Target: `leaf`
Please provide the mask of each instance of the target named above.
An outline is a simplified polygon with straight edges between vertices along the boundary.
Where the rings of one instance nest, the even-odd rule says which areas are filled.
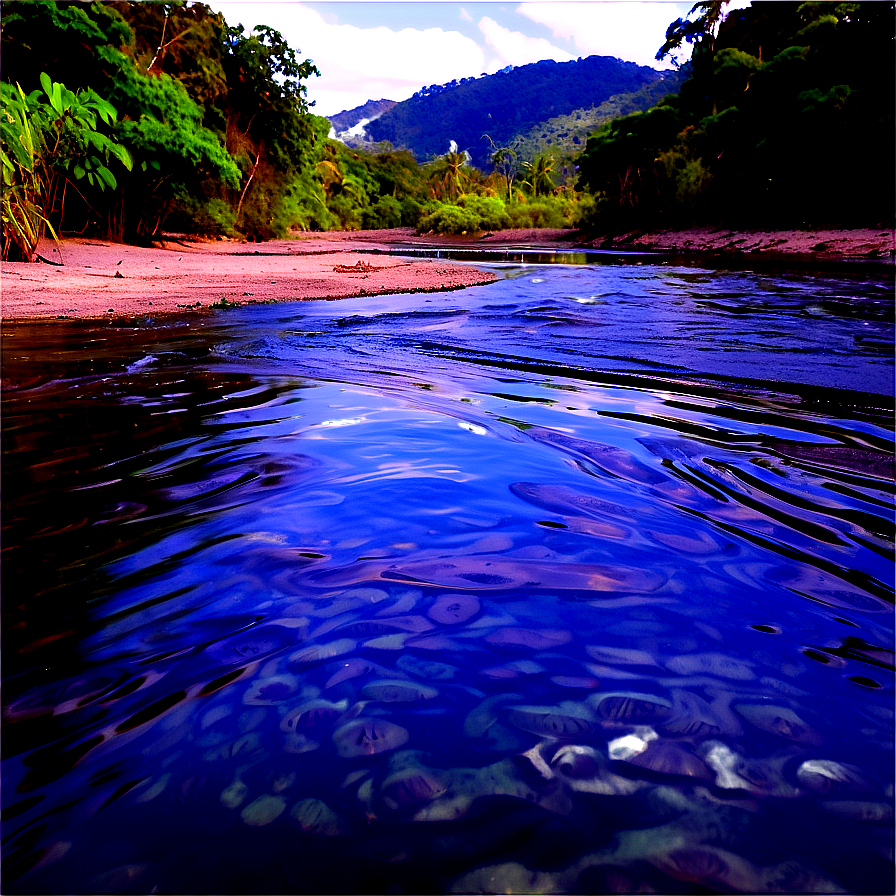
[[[53,82],[51,91],[49,94],[50,104],[54,111],[60,116],[64,114],[64,109],[62,101],[62,92],[61,94],[62,85],[57,82]]]
[[[97,167],[97,177],[113,190],[117,188],[117,183],[115,177],[109,169],[102,165]]]
[[[82,179],[86,172],[82,165],[76,164],[73,169],[73,172],[76,179]]]

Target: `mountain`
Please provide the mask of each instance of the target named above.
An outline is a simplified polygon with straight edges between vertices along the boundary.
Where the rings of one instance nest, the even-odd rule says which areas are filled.
[[[588,136],[609,120],[649,109],[670,93],[676,93],[689,75],[689,69],[664,73],[664,79],[646,84],[636,92],[616,94],[599,105],[574,110],[568,114],[554,117],[538,123],[527,130],[514,136],[508,144],[520,159],[530,160],[542,153],[549,152],[560,158],[571,158],[583,150]]]
[[[364,129],[367,123],[376,119],[396,106],[398,102],[388,99],[370,100],[361,106],[328,117],[331,124],[338,138],[351,140],[352,138],[359,137],[363,139]]]
[[[518,67],[509,67],[497,73],[424,88],[411,98],[395,105],[364,126],[369,139],[375,142],[388,141],[398,148],[409,148],[421,162],[447,152],[453,140],[459,150],[468,152],[475,166],[487,169],[491,146],[485,134],[498,146],[508,146],[514,138],[546,120],[596,106],[619,94],[635,93],[644,87],[665,80],[671,74],[612,57],[590,56],[563,64],[549,60]]]

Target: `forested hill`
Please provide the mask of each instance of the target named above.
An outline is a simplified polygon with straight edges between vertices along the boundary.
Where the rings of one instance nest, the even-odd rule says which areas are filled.
[[[447,151],[451,140],[456,141],[459,151],[469,153],[475,166],[487,170],[491,148],[485,133],[499,146],[507,144],[516,135],[545,120],[587,107],[599,105],[614,95],[635,92],[645,85],[662,79],[664,74],[656,70],[612,57],[592,56],[560,64],[549,60],[501,71],[494,75],[462,80],[445,85],[426,88],[382,115],[366,128],[373,141],[388,141],[397,147],[410,149],[421,162]]]
[[[361,106],[328,117],[328,118],[336,133],[340,134],[353,128],[365,119],[369,121],[377,118],[397,105],[396,101],[387,99],[370,100]]]

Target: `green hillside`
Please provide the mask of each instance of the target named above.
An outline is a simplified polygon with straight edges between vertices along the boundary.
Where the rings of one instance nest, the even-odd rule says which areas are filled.
[[[547,120],[592,105],[596,106],[616,95],[635,92],[662,79],[661,72],[612,57],[591,56],[577,61],[558,63],[549,60],[505,70],[494,75],[466,79],[425,88],[369,124],[367,131],[373,142],[387,141],[397,147],[410,149],[421,163],[445,153],[453,140],[460,151],[468,153],[476,167],[488,170],[490,147],[486,133],[497,146],[507,146],[514,137]]]
[[[649,109],[670,93],[676,93],[688,76],[683,72],[664,73],[663,79],[648,84],[636,91],[614,95],[600,104],[574,110],[568,114],[557,116],[536,124],[524,132],[516,135],[508,143],[519,159],[531,160],[543,153],[551,153],[563,160],[571,160],[583,150],[588,136],[612,119]]]

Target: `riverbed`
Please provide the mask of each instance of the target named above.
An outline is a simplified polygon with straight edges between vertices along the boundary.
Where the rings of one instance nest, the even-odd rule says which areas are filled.
[[[857,265],[822,272],[770,266],[723,268],[648,255],[581,254],[475,260],[496,282],[455,291],[232,307],[197,315],[5,324],[3,334],[3,777],[4,893],[78,893],[887,892],[893,884],[893,271]]]

